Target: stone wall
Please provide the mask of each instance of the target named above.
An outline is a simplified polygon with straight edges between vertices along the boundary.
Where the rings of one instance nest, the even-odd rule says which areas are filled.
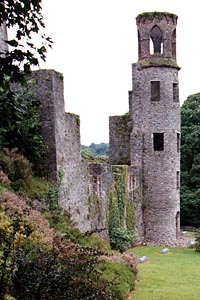
[[[126,115],[119,116],[115,116],[109,117],[109,160],[110,164],[125,164],[129,165],[130,163],[130,134],[132,126],[130,114],[124,114]]]

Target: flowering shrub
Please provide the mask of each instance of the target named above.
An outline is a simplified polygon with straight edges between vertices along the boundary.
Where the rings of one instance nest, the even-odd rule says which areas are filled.
[[[39,300],[37,299],[59,300],[63,299],[67,300],[82,299],[95,300],[99,299],[104,300],[115,300],[119,299],[107,288],[112,284],[103,279],[100,279],[100,275],[96,272],[96,266],[100,252],[90,248],[85,248],[72,243],[70,240],[62,241],[62,235],[50,228],[48,223],[38,211],[34,210],[27,205],[25,201],[14,194],[6,192],[0,200],[1,209],[0,212],[0,299],[8,299],[12,297],[17,300]]]

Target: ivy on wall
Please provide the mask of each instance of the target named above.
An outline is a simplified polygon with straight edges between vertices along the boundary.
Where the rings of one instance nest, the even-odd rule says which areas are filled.
[[[122,252],[127,249],[129,245],[133,244],[134,240],[134,228],[135,224],[134,219],[134,209],[128,198],[127,194],[128,174],[128,165],[113,165],[112,168],[113,177],[114,179],[114,183],[110,190],[108,208],[108,214],[107,218],[108,224],[108,228],[111,245],[112,248],[120,250]]]

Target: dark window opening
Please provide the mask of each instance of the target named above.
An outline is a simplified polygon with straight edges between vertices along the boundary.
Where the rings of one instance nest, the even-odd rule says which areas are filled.
[[[164,133],[153,133],[153,141],[154,151],[163,151],[164,149]]]
[[[176,186],[177,190],[180,189],[180,173],[178,170],[177,173],[176,178],[177,176],[176,180],[177,182],[176,181]]]
[[[180,152],[180,133],[177,133],[177,152]]]
[[[160,81],[151,81],[151,100],[152,102],[156,101],[156,102],[160,101]]]
[[[162,54],[163,52],[163,34],[160,28],[156,25],[152,28],[151,32],[150,37],[153,43],[153,54],[158,53]]]
[[[176,28],[173,32],[172,37],[172,57],[176,58]]]
[[[177,83],[173,83],[173,102],[179,102],[179,95],[178,84]]]
[[[141,39],[139,29],[138,31],[138,55],[140,59],[141,57]]]

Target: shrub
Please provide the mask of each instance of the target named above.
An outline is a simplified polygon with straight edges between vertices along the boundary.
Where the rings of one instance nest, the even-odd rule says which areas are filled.
[[[196,234],[196,239],[195,248],[197,252],[200,252],[200,229],[199,229]]]
[[[0,154],[0,165],[4,173],[8,175],[8,177],[11,181],[11,186],[12,186],[14,190],[23,190],[25,187],[30,186],[32,178],[32,171],[30,162],[22,155],[18,153],[13,150],[11,151],[7,149],[4,149]]]
[[[117,261],[111,261],[106,259],[105,261],[100,263],[97,267],[97,271],[101,273],[101,278],[111,283],[113,283],[108,286],[108,291],[110,291],[115,294],[115,299],[123,300],[126,299],[126,298],[130,291],[134,290],[135,275],[133,271],[126,265],[124,264],[122,259],[119,258]]]
[[[124,228],[120,228],[114,228],[110,234],[110,242],[112,249],[119,250],[120,252],[124,252],[125,251],[132,245],[134,238],[133,233]]]

